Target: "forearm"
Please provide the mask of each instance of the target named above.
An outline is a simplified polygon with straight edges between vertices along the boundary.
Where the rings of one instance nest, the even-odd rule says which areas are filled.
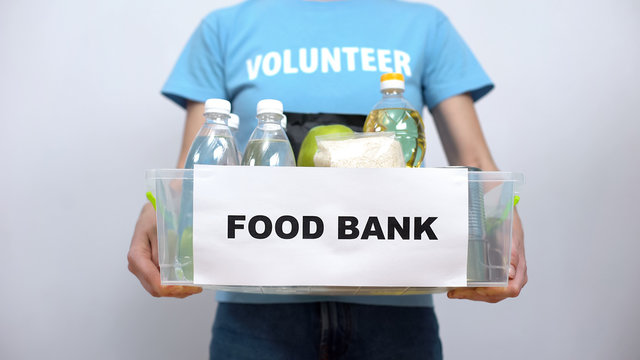
[[[469,95],[463,94],[445,100],[432,110],[432,114],[446,155],[450,165],[469,166],[476,167],[486,171],[493,171],[498,169],[492,157],[482,131],[477,114],[474,107],[472,98]]]

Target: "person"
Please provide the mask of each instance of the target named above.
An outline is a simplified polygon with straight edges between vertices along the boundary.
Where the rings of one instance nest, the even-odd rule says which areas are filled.
[[[283,0],[247,0],[238,4],[214,11],[204,18],[189,40],[162,90],[164,95],[186,109],[187,113],[178,167],[183,167],[192,140],[203,123],[204,101],[209,98],[225,98],[231,101],[233,110],[241,119],[237,137],[239,147],[244,148],[255,125],[255,105],[263,98],[280,99],[288,111],[299,113],[367,114],[380,97],[378,90],[380,73],[402,72],[406,83],[405,97],[419,110],[426,106],[431,113],[450,164],[472,166],[489,171],[497,169],[483,135],[473,103],[493,89],[493,84],[449,20],[441,11],[427,4],[390,0],[347,0],[325,1]],[[443,357],[431,295],[336,297],[265,295],[217,292],[218,305],[211,344],[211,357],[223,359],[286,358],[438,359]],[[201,292],[201,287],[161,286],[158,268],[155,213],[148,203],[143,208],[134,231],[128,256],[129,268],[151,295],[183,298]],[[514,219],[509,285],[504,288],[459,288],[448,292],[448,298],[475,300],[494,303],[518,295],[528,280],[521,223],[516,211]]]

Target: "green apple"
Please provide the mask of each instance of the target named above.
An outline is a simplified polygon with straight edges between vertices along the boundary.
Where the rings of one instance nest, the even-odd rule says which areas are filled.
[[[314,167],[314,156],[317,150],[316,136],[338,133],[353,133],[353,130],[346,126],[338,124],[334,124],[332,125],[321,125],[311,128],[302,142],[298,156],[297,166],[303,166]]]

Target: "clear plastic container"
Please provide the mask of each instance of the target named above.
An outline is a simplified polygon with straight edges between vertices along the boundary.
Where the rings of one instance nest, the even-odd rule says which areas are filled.
[[[502,287],[507,285],[509,265],[514,200],[517,193],[517,186],[523,182],[523,176],[517,173],[469,171],[469,238],[467,272],[467,287]],[[178,222],[182,214],[180,214],[183,188],[192,188],[194,172],[190,169],[168,169],[164,170],[148,170],[146,174],[147,183],[156,199],[156,205],[158,240],[158,254],[162,285],[194,285],[193,280],[185,277],[178,255]],[[283,287],[263,286],[205,286],[204,287],[230,291],[273,294],[314,294],[337,295],[404,295],[443,292],[447,288],[411,287],[334,287],[287,286]]]

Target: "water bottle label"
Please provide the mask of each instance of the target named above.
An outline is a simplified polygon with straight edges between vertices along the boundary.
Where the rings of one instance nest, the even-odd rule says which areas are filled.
[[[194,283],[204,285],[279,286],[387,286],[454,287],[467,285],[467,267],[469,215],[467,169],[374,169],[263,167],[235,167],[196,165],[194,175],[193,249]]]

